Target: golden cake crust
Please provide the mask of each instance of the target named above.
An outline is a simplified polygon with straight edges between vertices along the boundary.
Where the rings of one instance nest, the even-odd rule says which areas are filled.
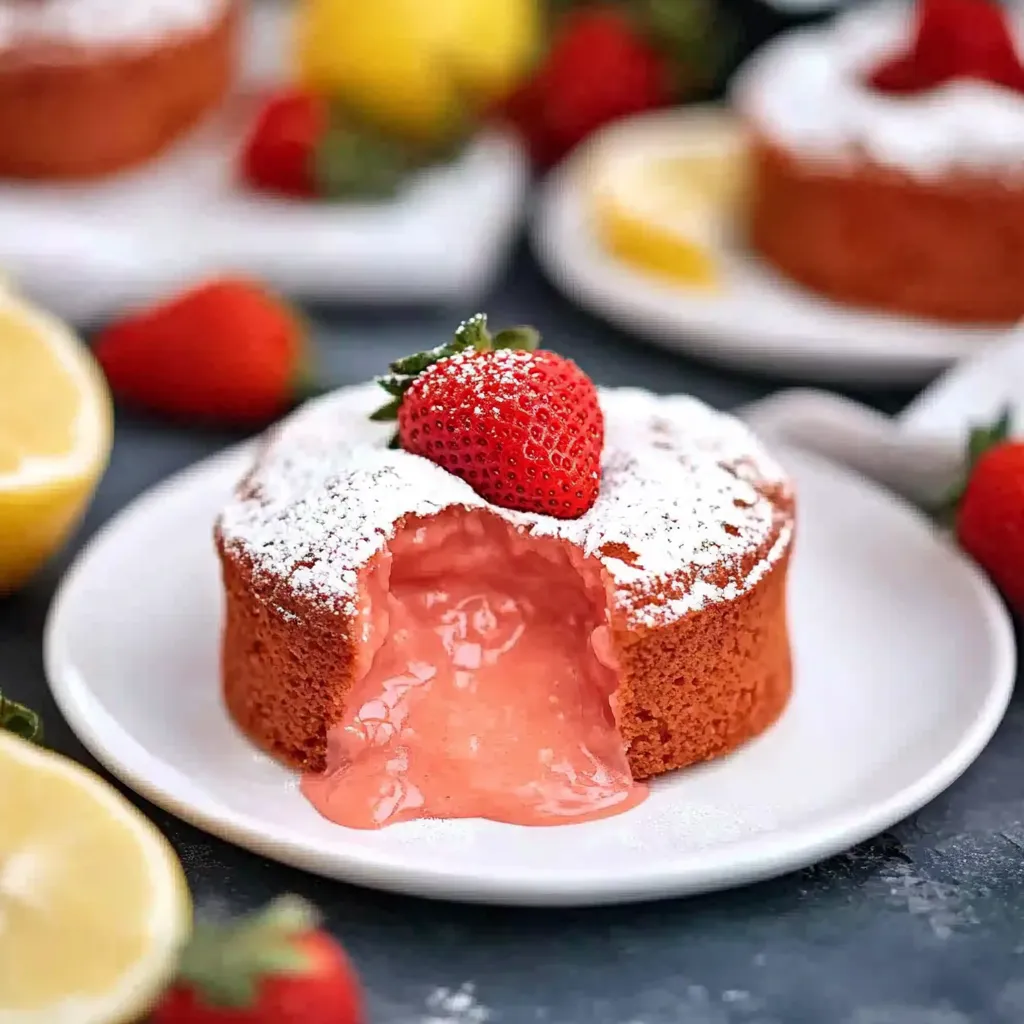
[[[324,769],[328,728],[341,717],[346,694],[360,671],[361,639],[366,635],[364,571],[395,532],[456,505],[486,508],[529,533],[562,537],[600,565],[609,591],[611,642],[620,669],[615,711],[635,777],[644,778],[727,752],[769,726],[784,709],[792,684],[785,592],[793,534],[794,500],[785,476],[739,423],[690,399],[662,399],[639,391],[603,392],[606,422],[605,475],[597,505],[580,520],[562,521],[487,507],[465,484],[425,460],[385,448],[387,430],[364,420],[376,400],[374,389],[352,389],[326,400],[277,432],[215,530],[227,599],[222,662],[225,701],[234,719],[255,744],[292,766],[315,771]]]
[[[762,138],[753,142],[749,235],[753,248],[788,277],[837,301],[948,322],[1003,324],[1024,318],[1024,180],[1019,186],[991,176],[949,174],[931,182],[865,160],[839,167],[797,155]]]

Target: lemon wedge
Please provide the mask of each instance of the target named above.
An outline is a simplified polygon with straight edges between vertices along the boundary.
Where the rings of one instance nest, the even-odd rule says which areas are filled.
[[[163,836],[111,786],[76,764],[6,733],[0,735],[0,1024],[117,1024],[141,1019],[172,977],[191,922],[190,899],[180,864]]]
[[[736,219],[746,191],[746,145],[741,125],[728,114],[715,111],[694,111],[668,119],[663,117],[617,126],[595,142],[584,169],[590,219],[602,247],[622,262],[658,277],[697,288],[715,288],[721,281],[719,253],[731,225]]]
[[[112,419],[110,399],[103,376],[83,343],[60,321],[31,307],[13,294],[0,288],[0,594],[11,591],[25,581],[63,542],[84,511],[107,461],[111,442]]]

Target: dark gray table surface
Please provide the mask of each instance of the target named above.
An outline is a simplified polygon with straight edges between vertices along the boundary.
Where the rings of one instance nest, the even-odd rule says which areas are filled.
[[[468,907],[381,894],[311,877],[227,845],[138,800],[174,844],[184,863],[199,906],[242,912],[283,891],[295,891],[318,903],[349,950],[367,985],[372,1024],[729,1024],[963,1024],[968,1021],[1020,1024],[1024,1019],[1024,705],[1016,699],[992,745],[958,783],[916,816],[848,854],[779,880],[708,897],[590,910],[526,910]],[[42,666],[41,632],[52,591],[75,548],[131,498],[163,477],[237,439],[231,434],[184,429],[120,413],[112,463],[82,532],[66,554],[26,591],[0,603],[0,682],[10,695],[36,705],[46,714],[52,746],[97,767],[60,718],[48,693]],[[554,347],[575,358],[601,383],[694,393],[723,408],[770,392],[785,382],[737,376],[648,348],[573,309],[543,282],[525,254],[485,304],[495,323],[534,322]],[[313,311],[323,363],[338,383],[366,379],[392,357],[439,341],[467,311]],[[857,396],[893,412],[908,394],[874,392]]]

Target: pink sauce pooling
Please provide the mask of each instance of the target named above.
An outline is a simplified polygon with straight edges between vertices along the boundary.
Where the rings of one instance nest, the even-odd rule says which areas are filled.
[[[369,570],[363,596],[367,627],[366,662],[346,700],[346,715],[329,731],[327,772],[304,777],[301,790],[324,817],[348,827],[370,829],[419,818],[482,818],[518,825],[555,825],[601,818],[628,810],[646,798],[646,787],[633,782],[614,714],[616,670],[606,623],[606,599],[600,572],[562,540],[529,537],[484,511],[451,510],[406,526]]]

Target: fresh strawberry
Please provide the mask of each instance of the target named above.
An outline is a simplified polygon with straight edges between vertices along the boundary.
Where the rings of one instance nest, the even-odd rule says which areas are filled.
[[[956,79],[973,79],[989,82],[1024,93],[1024,69],[1018,55],[1006,11],[998,0],[919,0],[915,36],[911,49],[884,62],[869,75],[869,83],[879,91],[897,94],[910,94],[930,90]]]
[[[1006,412],[992,428],[972,430],[969,452],[969,471],[966,485],[956,504],[956,534],[961,546],[990,576],[1018,614],[1024,615],[1024,442],[1009,440],[1010,416]]]
[[[42,723],[38,714],[23,705],[4,697],[0,690],[0,731],[7,731],[32,742],[42,742]]]
[[[364,1016],[360,986],[345,953],[329,935],[317,929],[315,914],[303,903],[290,897],[277,901],[257,916],[225,925],[199,926],[182,959],[177,981],[152,1014],[152,1024],[363,1024]]]
[[[328,129],[329,119],[328,103],[323,98],[301,90],[288,90],[270,97],[260,110],[242,153],[241,170],[244,180],[254,187],[297,197],[312,198],[318,194],[315,173],[316,152]]]
[[[405,149],[398,143],[341,116],[324,97],[303,90],[291,89],[270,96],[259,111],[241,153],[240,172],[241,179],[255,189],[300,199],[386,198],[394,194],[410,171],[429,156]]]
[[[97,339],[95,351],[116,396],[129,404],[171,416],[246,425],[266,422],[288,409],[304,371],[305,342],[300,322],[286,305],[257,284],[242,279],[224,278],[205,283],[154,307],[126,317],[106,328]]]
[[[534,76],[506,103],[506,117],[517,127],[527,143],[535,162],[543,166],[553,164],[598,127],[618,118],[662,106],[671,99],[671,73],[668,61],[639,34],[626,13],[604,6],[571,12],[560,25],[548,55]]]
[[[398,419],[397,443],[402,449],[427,458],[464,480],[483,498],[501,507],[563,518],[578,518],[594,504],[600,487],[604,424],[596,390],[590,379],[572,362],[550,351],[536,350],[540,338],[532,328],[513,328],[491,336],[482,313],[461,324],[451,343],[391,364],[391,374],[378,380],[393,399],[372,417],[378,420]]]

